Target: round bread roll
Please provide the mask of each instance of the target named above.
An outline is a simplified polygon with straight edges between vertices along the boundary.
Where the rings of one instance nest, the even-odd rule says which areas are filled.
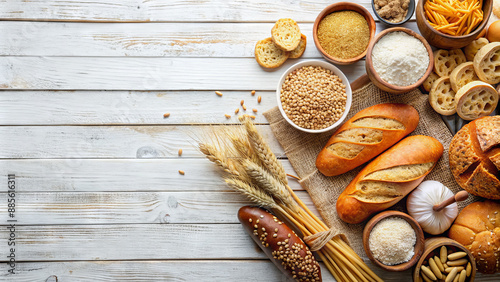
[[[474,69],[473,64],[472,62],[466,62],[461,64],[454,69],[450,75],[450,81],[452,89],[456,92],[462,87],[471,82],[479,79]]]
[[[468,192],[477,196],[492,199],[500,199],[500,181],[499,177],[500,163],[500,116],[488,116],[472,121],[461,128],[455,135],[450,143],[449,154],[449,167],[455,179],[460,186]]]
[[[457,49],[449,50],[440,49],[435,51],[434,52],[434,71],[441,77],[445,76],[449,76],[453,70],[459,65],[466,62],[466,57],[461,49]]]
[[[475,259],[477,270],[482,273],[491,274],[500,270],[499,260],[500,256],[500,203],[488,200],[483,202],[474,202],[463,209],[459,214],[449,232],[449,237],[463,245],[471,252]]]
[[[472,62],[477,52],[484,46],[489,43],[488,39],[482,37],[473,41],[464,48],[464,52],[467,60]]]
[[[495,84],[500,82],[500,42],[493,42],[487,44],[480,49],[475,56],[473,62],[474,68],[479,78],[483,81],[491,84]]]
[[[428,96],[429,102],[433,109],[440,114],[445,115],[452,115],[456,113],[455,100],[455,93],[452,88],[449,76],[445,76],[438,79],[433,83],[430,91]]]
[[[495,88],[489,84],[481,81],[472,81],[459,89],[455,97],[456,111],[461,118],[465,120],[473,120],[477,118],[489,115],[494,111],[498,103],[499,95]]]
[[[431,73],[425,80],[422,85],[424,89],[428,92],[429,92],[432,86],[432,85],[439,77],[435,72],[431,72]]]
[[[298,24],[292,19],[288,18],[284,18],[278,20],[273,27],[271,33],[273,42],[280,48],[286,51],[293,51],[299,44],[301,40],[301,33]]]

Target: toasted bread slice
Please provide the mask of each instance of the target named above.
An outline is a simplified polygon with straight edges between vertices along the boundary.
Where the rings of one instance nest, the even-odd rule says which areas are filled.
[[[301,57],[305,51],[307,42],[307,39],[305,35],[303,34],[301,34],[301,39],[298,46],[294,50],[290,52],[289,58],[293,58],[293,59]]]
[[[255,47],[255,57],[257,61],[262,67],[269,68],[276,68],[280,66],[287,60],[289,56],[289,52],[287,52],[281,49],[273,42],[271,38],[268,38],[258,41]]]
[[[301,40],[301,33],[298,25],[293,19],[285,18],[277,21],[272,29],[271,33],[273,42],[280,48],[286,51],[293,51],[299,44]]]

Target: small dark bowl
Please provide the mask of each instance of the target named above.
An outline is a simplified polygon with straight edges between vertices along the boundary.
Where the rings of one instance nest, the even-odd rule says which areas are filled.
[[[376,11],[375,7],[374,0],[372,0],[371,3],[373,11],[376,17],[383,23],[389,26],[397,26],[403,24],[409,20],[413,15],[415,11],[415,0],[410,0],[409,6],[408,8],[408,12],[405,18],[401,21],[396,23],[390,22],[382,18]]]

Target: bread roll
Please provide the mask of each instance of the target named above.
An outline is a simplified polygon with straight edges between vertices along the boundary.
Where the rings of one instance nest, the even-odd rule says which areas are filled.
[[[475,202],[470,204],[461,211],[449,231],[449,237],[463,245],[470,250],[474,257],[478,271],[487,274],[491,274],[500,271],[500,203],[488,200],[481,202]]]
[[[301,40],[301,33],[298,24],[292,19],[288,18],[284,18],[278,20],[273,27],[271,33],[273,42],[280,48],[285,51],[293,51],[299,44]]]
[[[418,112],[411,105],[388,103],[375,105],[362,110],[355,115],[341,126],[332,136],[317,157],[316,162],[316,166],[320,172],[326,176],[335,176],[346,172],[370,160],[394,144],[413,131],[418,124],[419,118]]]
[[[488,116],[472,121],[464,126],[456,133],[451,142],[449,150],[449,163],[450,169],[457,182],[463,189],[472,194],[486,198],[493,199],[500,199],[500,181],[499,177],[500,163],[500,116]]]
[[[238,217],[245,230],[266,254],[277,267],[286,275],[296,281],[322,281],[320,267],[314,256],[305,243],[286,225],[271,214],[263,209],[257,207],[243,206],[238,213]]]
[[[276,68],[280,66],[287,60],[289,56],[289,52],[284,51],[277,46],[272,40],[271,38],[268,38],[258,41],[255,47],[255,56],[256,60],[262,67],[269,68]]]
[[[367,219],[371,214],[388,208],[394,205],[420,184],[424,178],[434,167],[437,163],[443,152],[443,146],[439,141],[429,136],[418,135],[407,137],[379,156],[365,167],[351,182],[339,197],[336,206],[339,217],[345,222],[354,224],[359,223]]]

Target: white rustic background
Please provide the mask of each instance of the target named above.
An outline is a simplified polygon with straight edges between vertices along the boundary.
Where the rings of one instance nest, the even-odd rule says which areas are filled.
[[[261,113],[276,106],[275,90],[278,79],[287,67],[305,59],[322,59],[312,42],[312,24],[320,11],[335,1],[266,0],[200,1],[178,0],[0,0],[0,225],[0,261],[5,263],[8,250],[7,173],[15,174],[17,186],[16,207],[16,275],[9,274],[7,263],[0,264],[0,281],[285,281],[283,276],[244,232],[236,219],[237,209],[249,201],[225,187],[215,168],[196,151],[194,138],[199,138],[208,127],[235,124],[234,112],[242,98],[249,109],[257,108],[256,122],[289,173],[294,172]],[[269,37],[274,21],[286,17],[295,19],[308,39],[306,52],[301,59],[289,60],[283,67],[271,72],[261,69],[253,58],[255,41]],[[409,281],[411,272],[386,273],[372,265],[373,269],[386,281]],[[363,60],[353,65],[340,67],[352,81],[365,73]],[[292,188],[312,207],[306,192],[292,180]],[[481,281],[498,281],[500,276],[479,276]],[[372,12],[369,0],[356,0],[361,4]],[[333,281],[332,276],[324,269],[324,281]],[[417,30],[415,22],[411,21],[404,26]],[[214,94],[215,89],[224,92],[223,98]],[[377,23],[378,32],[387,27]],[[259,105],[256,100],[259,94],[263,99]],[[257,90],[256,96],[251,96],[250,90]],[[182,156],[177,156],[178,148],[183,150]],[[225,113],[234,116],[226,120]]]

